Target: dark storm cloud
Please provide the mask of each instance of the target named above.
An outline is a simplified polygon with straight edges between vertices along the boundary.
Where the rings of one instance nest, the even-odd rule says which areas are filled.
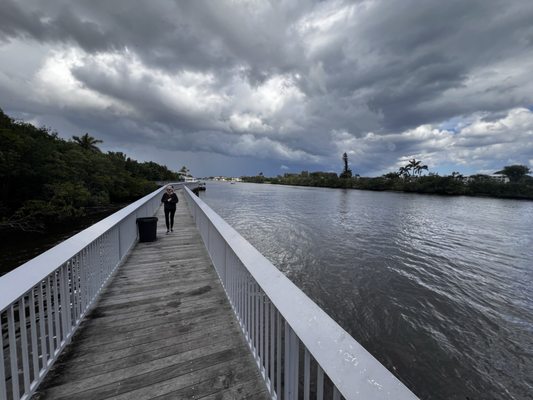
[[[348,26],[338,46],[342,48],[347,59],[352,55],[356,62],[344,62],[342,57],[322,58],[328,81],[328,90],[337,91],[341,96],[364,89],[369,90],[368,103],[370,108],[383,114],[384,129],[397,130],[448,118],[462,112],[468,113],[482,109],[489,110],[522,106],[524,99],[509,97],[502,99],[485,92],[477,93],[477,99],[469,99],[469,104],[440,104],[434,106],[427,101],[442,97],[447,90],[462,87],[469,76],[478,68],[509,58],[533,51],[530,43],[523,39],[532,35],[533,3],[493,1],[453,1],[426,1],[378,2],[367,11],[364,18]]]
[[[293,18],[297,19],[311,4],[304,6],[305,1],[296,6],[255,15],[251,7],[244,8],[240,5],[215,2],[152,2],[138,1],[118,2],[97,1],[89,3],[79,2],[56,2],[47,6],[45,12],[39,3],[22,4],[13,0],[2,0],[3,11],[0,17],[0,31],[6,38],[27,37],[40,41],[74,42],[88,52],[104,50],[128,48],[136,52],[146,64],[172,69],[177,67],[216,68],[241,64],[248,68],[248,73],[256,78],[270,71],[288,70],[298,57],[296,38],[290,36],[287,27]]]
[[[3,0],[1,4],[2,12],[0,15],[0,33],[4,35],[4,40],[19,37],[27,37],[41,42],[52,41],[58,42],[73,41],[89,51],[102,50],[108,48],[112,44],[110,41],[111,37],[105,32],[101,28],[99,24],[87,20],[83,20],[78,16],[68,7],[64,7],[52,16],[41,11],[24,10],[23,5],[18,2],[7,0]]]
[[[144,74],[138,79],[133,79],[127,65],[119,65],[114,71],[117,75],[109,76],[102,72],[98,73],[98,67],[89,63],[81,67],[77,67],[72,70],[73,74],[86,88],[112,98],[133,107],[135,111],[134,120],[143,120],[146,125],[150,125],[154,122],[163,126],[172,126],[177,127],[181,130],[194,131],[211,128],[210,120],[204,118],[197,112],[175,108],[164,98],[160,95],[157,85],[152,76]]]
[[[218,40],[212,37],[205,40],[189,26],[195,22],[190,20],[172,3],[160,3],[156,6],[150,3],[139,1],[124,2],[117,4],[99,1],[88,4],[81,2],[51,2],[43,11],[38,4],[24,3],[8,0],[2,0],[2,12],[0,16],[0,30],[5,40],[19,37],[30,38],[39,42],[52,42],[78,45],[88,52],[122,49],[127,47],[138,53],[149,64],[172,68],[179,66],[193,65],[198,68],[203,64],[224,62],[226,56],[221,53],[213,52],[212,44]]]
[[[171,149],[208,151],[233,156],[272,157],[273,163],[285,163],[293,157],[293,165],[336,169],[339,152],[351,151],[363,172],[393,167],[404,157],[416,155],[440,160],[435,154],[461,142],[464,148],[510,143],[495,136],[483,141],[482,135],[452,140],[473,121],[498,123],[510,117],[528,119],[522,114],[509,111],[533,105],[533,89],[529,72],[533,66],[533,3],[525,0],[419,1],[349,1],[237,2],[51,1],[47,2],[0,0],[0,43],[10,43],[10,56],[16,46],[28,46],[33,42],[51,49],[31,77],[17,75],[16,68],[0,70],[0,86],[10,99],[2,108],[33,112],[37,115],[56,114],[87,130],[105,131],[110,141],[131,135],[133,141],[169,147],[163,138],[171,138]],[[26,85],[36,96],[17,97],[17,86]],[[520,152],[518,159],[533,160],[533,154]],[[439,125],[459,124],[448,131]],[[431,128],[416,129],[425,124],[433,124]],[[73,115],[75,111],[91,118]],[[525,127],[513,122],[507,126]]]

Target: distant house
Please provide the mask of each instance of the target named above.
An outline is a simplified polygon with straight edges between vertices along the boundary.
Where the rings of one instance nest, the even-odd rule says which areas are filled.
[[[233,177],[217,176],[216,176],[211,178],[213,181],[232,182],[242,182],[242,178]]]
[[[463,178],[463,181],[466,183],[474,181],[490,180],[495,181],[502,183],[507,183],[510,181],[508,176],[503,174],[493,174],[489,175],[483,174],[478,174],[469,176]]]
[[[498,181],[502,183],[508,183],[510,180],[508,176],[503,174],[491,174],[493,175],[489,175],[491,179]]]

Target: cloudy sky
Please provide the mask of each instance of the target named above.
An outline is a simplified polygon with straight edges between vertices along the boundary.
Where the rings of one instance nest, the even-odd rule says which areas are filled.
[[[342,171],[342,153],[347,151],[352,171],[369,177],[394,170],[414,156],[439,174],[493,172],[508,164],[533,165],[533,0],[472,0],[248,1],[148,1],[0,0],[0,107],[11,116],[54,129],[64,138],[86,133],[103,140],[102,150],[122,151],[136,159],[157,161],[175,170],[186,164],[195,176],[226,175],[279,174],[302,171]]]

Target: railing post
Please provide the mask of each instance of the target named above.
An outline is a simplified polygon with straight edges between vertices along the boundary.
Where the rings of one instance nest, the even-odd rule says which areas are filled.
[[[206,232],[207,242],[206,242],[208,251],[211,255],[212,254],[211,249],[211,237],[210,233],[211,229],[211,224],[209,220],[206,215],[205,219],[206,221]]]
[[[14,305],[10,305],[7,315],[8,325],[8,336],[10,355],[11,376],[12,386],[12,392],[15,399],[19,397],[20,393],[19,384],[19,373],[16,341],[15,324],[14,309]]]
[[[291,347],[290,332],[290,328],[286,321],[285,323],[285,329],[284,342],[285,346],[284,363],[284,396],[286,400],[293,400],[292,394],[291,387],[292,380],[291,382],[291,357],[290,353]]]
[[[48,358],[46,338],[45,314],[43,298],[42,281],[39,285],[38,297],[39,315],[39,324],[41,344],[41,349],[42,369],[46,368]]]
[[[53,275],[53,299],[54,307],[55,329],[55,337],[56,335],[55,345],[56,353],[61,346],[61,332],[60,315],[60,311],[58,290],[58,282],[59,274],[56,270]]]
[[[277,350],[276,358],[277,362],[276,369],[276,378],[277,390],[278,396],[281,396],[282,391],[281,382],[281,350],[282,346],[281,337],[281,316],[278,310],[277,315],[277,321],[276,328],[277,326],[276,339],[276,352]]]
[[[319,364],[317,367],[317,400],[323,400],[324,390],[324,374],[322,369]]]
[[[32,357],[33,371],[34,377],[37,377],[39,373],[38,348],[37,335],[37,326],[35,304],[35,292],[33,288],[30,293],[30,301],[29,305],[30,307],[30,333],[31,337]],[[2,346],[0,348],[3,352]]]
[[[24,392],[28,392],[30,387],[30,382],[29,359],[28,346],[27,333],[25,297],[23,296],[19,302],[19,318],[20,340],[22,358]]]
[[[7,398],[6,377],[5,373],[4,360],[4,354],[3,335],[1,331],[0,333],[0,351],[2,351],[2,362],[0,362],[0,400],[6,400]]]
[[[308,350],[306,347],[304,354],[304,400],[309,400],[310,398],[310,355]]]
[[[274,333],[275,325],[275,308],[273,305],[270,309],[270,346],[270,381],[269,390],[272,395],[274,389],[274,385],[275,369],[274,371],[275,363],[274,353],[275,349],[275,337]]]
[[[51,302],[51,276],[47,276],[45,283],[46,305],[47,312],[48,330],[49,351],[50,361],[54,356],[54,349],[55,351],[53,336],[54,338],[53,329],[53,320]]]
[[[222,245],[223,250],[223,254],[221,257],[223,264],[223,270],[225,281],[225,285],[228,289],[230,292],[228,293],[232,293],[230,287],[232,287],[233,283],[228,281],[228,279],[233,279],[231,276],[228,278],[228,270],[226,256],[226,244],[224,241]],[[233,303],[233,295],[231,295],[230,301]]]
[[[122,260],[122,256],[123,256],[122,250],[121,235],[121,229],[123,222],[122,222],[118,224],[117,228],[118,252],[118,256],[119,264]]]

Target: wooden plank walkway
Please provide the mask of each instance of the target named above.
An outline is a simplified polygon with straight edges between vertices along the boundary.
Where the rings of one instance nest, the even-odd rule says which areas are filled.
[[[189,213],[183,193],[178,193],[180,201],[176,213],[174,233],[165,235],[164,216],[161,208],[158,213],[158,241],[137,244],[125,264],[121,266],[101,296],[94,310],[86,317],[71,343],[49,373],[32,399],[174,399],[267,399],[268,395],[253,358],[246,345],[200,236]]]

